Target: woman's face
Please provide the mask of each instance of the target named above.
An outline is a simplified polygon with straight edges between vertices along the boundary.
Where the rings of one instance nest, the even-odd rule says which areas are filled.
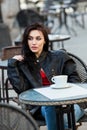
[[[43,47],[45,43],[45,41],[44,36],[42,32],[38,30],[33,30],[29,33],[28,40],[28,45],[30,49],[34,54],[35,52],[36,57],[39,57],[42,51],[43,51]]]

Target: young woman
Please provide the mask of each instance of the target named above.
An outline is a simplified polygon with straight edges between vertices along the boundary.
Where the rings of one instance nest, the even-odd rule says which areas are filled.
[[[45,86],[52,84],[51,79],[54,75],[68,75],[68,82],[80,82],[80,79],[76,71],[76,66],[74,62],[67,54],[67,53],[61,50],[55,51],[49,51],[49,41],[48,34],[46,28],[42,25],[38,23],[35,23],[26,28],[23,35],[22,46],[22,53],[21,55],[17,55],[12,58],[8,60],[8,77],[15,91],[19,94],[24,91],[29,89],[34,88]],[[58,130],[58,123],[56,117],[56,107],[52,106],[42,106],[41,108],[40,106],[40,111],[44,118],[45,118],[48,130]],[[80,107],[76,104],[74,106],[75,110],[75,112],[76,122],[84,113]],[[65,114],[64,119],[65,127],[67,127],[67,121],[66,116]]]

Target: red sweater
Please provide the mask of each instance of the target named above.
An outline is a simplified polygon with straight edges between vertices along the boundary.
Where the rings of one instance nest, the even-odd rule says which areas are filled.
[[[42,85],[44,86],[51,85],[51,84],[46,75],[43,69],[41,67],[40,73],[42,80]]]

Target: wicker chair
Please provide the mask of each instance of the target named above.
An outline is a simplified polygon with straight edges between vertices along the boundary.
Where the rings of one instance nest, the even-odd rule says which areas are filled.
[[[17,107],[13,106],[9,104],[0,103],[0,130],[39,130],[37,123],[35,121],[30,114],[28,114],[21,109]]]
[[[70,57],[74,60],[77,66],[76,68],[77,70],[78,75],[80,76],[81,80],[82,83],[86,83],[87,81],[87,67],[85,63],[77,56],[71,53],[67,52]],[[82,118],[78,121],[76,127],[77,125],[77,130],[78,128],[78,127],[82,125],[82,122],[87,122],[87,111],[85,111],[85,114]],[[85,110],[86,110],[87,106],[87,103],[86,102],[84,103],[78,104]]]
[[[67,52],[70,57],[75,61],[76,65],[77,72],[80,77],[82,83],[87,82],[87,67],[85,63],[77,56],[71,53]]]
[[[6,77],[4,83],[5,81],[4,85],[5,84],[4,88],[4,92],[6,96],[4,98],[3,96],[1,100],[5,102],[9,103],[9,101],[15,101],[19,106],[18,96],[17,95],[13,89],[13,88],[8,79],[8,77]],[[21,46],[9,46],[2,48],[2,51],[1,60],[7,60],[15,55],[21,54]],[[12,93],[14,91],[14,95],[10,94],[12,90]]]
[[[14,55],[21,54],[21,46],[9,46],[2,48],[1,60],[6,60],[14,56]]]

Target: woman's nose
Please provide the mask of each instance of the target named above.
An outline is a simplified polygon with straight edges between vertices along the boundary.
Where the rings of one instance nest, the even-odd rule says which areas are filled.
[[[33,38],[32,44],[36,44],[36,40],[34,39]]]

